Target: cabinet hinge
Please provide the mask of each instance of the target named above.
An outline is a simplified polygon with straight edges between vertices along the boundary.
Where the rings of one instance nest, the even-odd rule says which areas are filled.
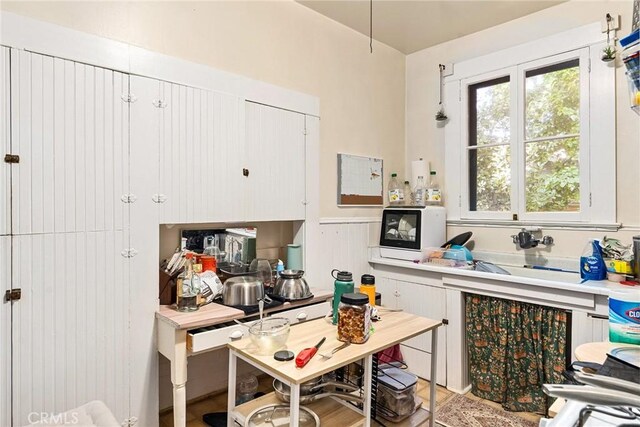
[[[591,58],[589,58],[588,61],[588,72],[590,73],[592,68],[591,65]]]
[[[5,163],[8,163],[15,164],[19,163],[20,159],[19,155],[6,154],[4,158]]]
[[[134,103],[137,101],[137,97],[133,94],[125,94],[127,95],[122,95],[121,98],[124,102],[130,103]]]
[[[166,108],[168,105],[168,103],[162,100],[155,100],[154,102],[153,100],[153,105],[157,108]]]
[[[306,127],[303,131],[303,135],[306,135],[304,136],[308,135],[308,133],[306,129]]]
[[[126,194],[121,196],[121,201],[124,203],[133,203],[137,200],[137,196],[133,194]]]
[[[448,325],[449,323],[448,319],[444,318],[443,320],[442,318],[442,324],[444,325]]]
[[[16,288],[14,289],[6,290],[4,298],[4,302],[17,301],[21,299],[21,290],[20,288]]]
[[[132,417],[125,419],[121,424],[122,427],[132,427],[136,425],[138,421],[137,417]]]
[[[154,194],[152,198],[152,201],[156,203],[163,203],[167,200],[167,196],[163,194]]]
[[[589,193],[589,207],[592,207],[592,193]]]
[[[132,258],[138,254],[138,251],[134,248],[128,248],[130,249],[125,249],[121,251],[121,255],[126,258]]]
[[[463,206],[462,205],[462,198],[460,194],[459,196],[459,207]]]

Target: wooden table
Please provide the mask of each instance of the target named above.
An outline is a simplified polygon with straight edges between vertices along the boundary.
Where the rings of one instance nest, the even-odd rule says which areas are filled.
[[[198,311],[185,313],[177,311],[169,306],[163,305],[156,313],[158,351],[170,361],[171,369],[171,379],[173,386],[173,403],[174,427],[184,427],[186,423],[186,394],[187,372],[187,358],[192,355],[189,351],[187,346],[188,332],[194,329],[217,325],[234,320],[240,320],[248,316],[241,310],[213,303],[202,307]],[[332,297],[332,292],[327,290],[311,289],[314,297],[310,299],[296,302],[287,302],[280,306],[265,310],[266,314],[288,310],[325,301]],[[213,350],[217,348],[224,348],[224,343],[218,347],[213,347],[207,350]]]
[[[262,356],[254,354],[255,349],[249,338],[227,344],[230,351],[229,364],[228,409],[228,427],[233,426],[235,421],[243,425],[249,407],[255,404],[249,402],[236,408],[235,402],[236,392],[235,388],[237,360],[239,358],[288,385],[291,390],[290,414],[292,426],[298,425],[299,411],[300,384],[353,362],[364,359],[364,408],[357,421],[366,427],[370,426],[371,418],[372,355],[384,349],[413,337],[431,331],[432,343],[430,393],[430,426],[433,427],[435,419],[437,348],[437,328],[442,324],[440,320],[433,320],[402,312],[381,311],[381,320],[375,323],[375,331],[365,344],[354,344],[338,352],[330,359],[326,360],[316,355],[303,369],[296,368],[295,361],[277,362],[272,355]],[[337,339],[336,327],[323,318],[292,326],[286,347],[297,355],[302,349],[315,345],[323,337],[327,338],[320,350],[326,352],[342,344]],[[322,426],[344,426],[345,418],[339,418],[335,424],[326,419],[322,420]],[[337,405],[343,409],[347,406]]]

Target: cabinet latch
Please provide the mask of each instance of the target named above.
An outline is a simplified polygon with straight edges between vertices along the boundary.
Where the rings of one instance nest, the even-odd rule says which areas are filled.
[[[21,299],[21,290],[20,288],[16,288],[14,289],[6,290],[4,299],[6,301],[4,302],[17,301]]]
[[[167,196],[163,194],[154,194],[152,198],[152,201],[156,203],[163,203],[167,200]]]
[[[444,325],[448,325],[449,323],[448,319],[444,318],[442,320],[442,324]]]
[[[162,100],[155,100],[154,102],[153,100],[153,105],[157,108],[166,108],[168,105],[168,103]]]
[[[242,170],[243,176],[248,177],[249,175],[249,170],[247,168],[243,168],[243,172]]]
[[[132,94],[125,94],[127,95],[122,95],[121,98],[124,102],[131,103],[135,103],[137,100],[136,96]]]
[[[6,154],[4,158],[5,163],[15,164],[19,163],[20,159],[19,155]]]

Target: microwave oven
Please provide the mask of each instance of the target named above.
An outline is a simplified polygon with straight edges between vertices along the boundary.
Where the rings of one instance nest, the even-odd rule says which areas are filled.
[[[407,260],[415,260],[421,258],[421,250],[432,247],[439,247],[446,242],[446,211],[444,207],[438,206],[428,206],[424,207],[388,207],[383,210],[380,237],[380,253],[382,257]]]

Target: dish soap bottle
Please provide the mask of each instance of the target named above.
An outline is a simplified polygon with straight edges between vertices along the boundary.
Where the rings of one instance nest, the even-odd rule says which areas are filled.
[[[437,180],[436,171],[430,171],[430,178],[425,197],[426,201],[426,205],[441,205],[442,200],[441,195],[441,191]]]
[[[583,280],[605,280],[607,275],[606,265],[603,258],[600,245],[598,239],[590,239],[584,250],[580,259],[580,275]]]
[[[389,183],[388,193],[389,201],[390,205],[398,205],[403,203],[404,199],[403,194],[403,190],[398,181],[396,172],[391,174],[391,179]]]

